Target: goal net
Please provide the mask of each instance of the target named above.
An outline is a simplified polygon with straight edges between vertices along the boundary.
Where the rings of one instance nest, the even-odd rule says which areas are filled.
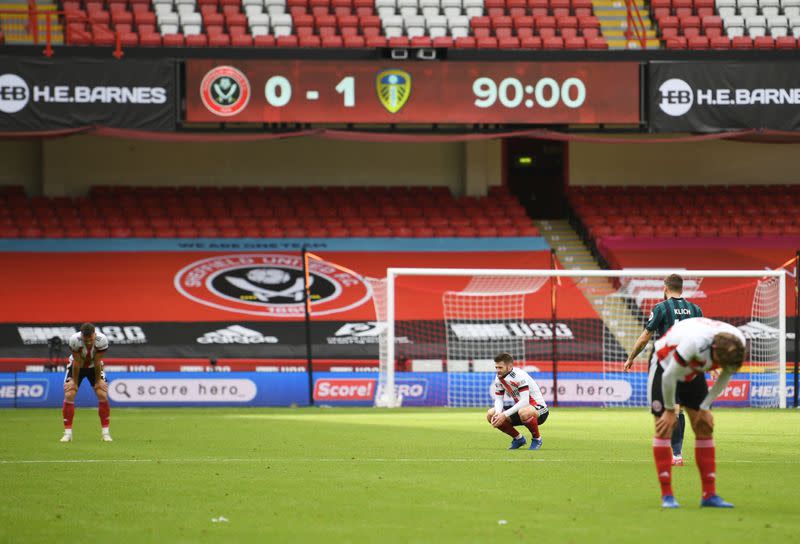
[[[495,354],[508,351],[519,365],[533,374],[548,401],[563,405],[646,406],[648,365],[653,342],[638,356],[630,373],[621,369],[655,304],[663,300],[663,278],[674,271],[684,276],[684,297],[700,305],[706,317],[726,321],[740,328],[748,339],[749,357],[717,404],[768,407],[785,406],[785,280],[784,271],[696,271],[644,270],[600,271],[412,269],[389,269],[386,279],[372,280],[377,319],[386,323],[380,341],[380,374],[377,405],[395,406],[402,402],[399,382],[407,372],[426,373],[429,404],[456,407],[486,406],[490,404]]]

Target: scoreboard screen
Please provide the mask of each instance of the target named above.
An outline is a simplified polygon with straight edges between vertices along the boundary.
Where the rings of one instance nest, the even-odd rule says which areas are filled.
[[[358,61],[354,62],[245,60],[241,61],[204,60],[187,60],[185,87],[187,122],[273,123],[350,123],[555,124],[640,123],[639,64],[626,62],[428,62]]]

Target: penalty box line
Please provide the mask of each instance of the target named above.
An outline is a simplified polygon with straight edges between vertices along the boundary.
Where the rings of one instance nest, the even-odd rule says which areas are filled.
[[[290,458],[173,458],[151,459],[47,459],[18,460],[0,459],[0,465],[51,464],[93,464],[116,463],[175,463],[179,464],[204,463],[278,463],[282,462],[301,463],[413,463],[483,463],[510,462],[529,463],[533,462],[550,463],[583,463],[624,464],[641,463],[652,464],[652,459],[557,459],[532,457],[502,458],[357,458],[346,457],[334,458],[292,457]],[[800,460],[796,461],[784,460],[718,460],[717,464],[800,464]]]

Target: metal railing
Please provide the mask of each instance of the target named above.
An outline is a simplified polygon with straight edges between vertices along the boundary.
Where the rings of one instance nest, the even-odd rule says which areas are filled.
[[[631,40],[635,39],[643,50],[647,48],[647,36],[645,24],[640,13],[638,5],[634,0],[625,0],[627,25],[625,33],[626,39],[626,48],[629,48]]]
[[[42,52],[43,56],[50,58],[55,54],[53,38],[53,28],[59,21],[63,21],[63,37],[65,45],[72,45],[73,40],[70,23],[91,23],[90,17],[62,11],[43,11],[38,9],[34,0],[29,0],[27,7],[16,10],[10,9],[0,10],[0,16],[27,17],[25,25],[27,32],[31,35],[34,45],[39,45],[42,40],[40,36],[40,18],[44,18],[44,48]],[[115,29],[110,31],[114,36],[114,40],[112,56],[118,59],[122,58],[124,54],[122,47],[120,32]],[[9,35],[5,34],[5,45],[9,45]]]

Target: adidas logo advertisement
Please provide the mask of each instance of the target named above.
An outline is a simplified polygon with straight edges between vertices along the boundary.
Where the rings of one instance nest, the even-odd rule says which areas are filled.
[[[278,338],[274,336],[265,336],[260,332],[238,325],[232,325],[221,329],[205,333],[203,336],[197,338],[197,342],[201,344],[273,344],[278,343]]]

